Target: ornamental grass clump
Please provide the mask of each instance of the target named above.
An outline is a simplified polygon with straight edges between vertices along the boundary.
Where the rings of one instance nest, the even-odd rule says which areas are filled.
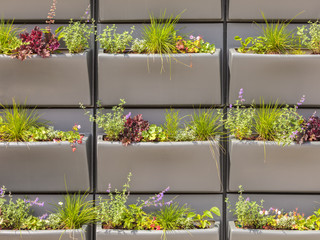
[[[13,21],[9,21],[5,22],[2,18],[0,24],[0,54],[4,54],[9,55],[13,53],[15,49],[19,47],[23,44],[22,40],[18,38],[18,33],[22,30],[18,28],[17,28],[13,25]]]
[[[320,224],[320,209],[314,212],[314,214],[310,216],[306,216],[303,214],[298,212],[298,209],[288,212],[284,212],[283,210],[272,207],[266,210],[263,205],[264,201],[262,199],[260,203],[253,201],[248,197],[246,199],[243,195],[244,190],[243,190],[242,186],[239,186],[240,190],[239,191],[238,201],[235,203],[234,208],[228,198],[225,200],[228,206],[229,211],[233,213],[236,217],[235,225],[239,228],[250,229],[282,230],[319,230]]]
[[[301,125],[303,122],[303,117],[298,114],[297,110],[299,105],[301,105],[304,101],[305,97],[303,96],[296,106],[290,107],[287,105],[279,105],[278,101],[266,104],[261,98],[259,107],[252,103],[248,108],[244,106],[245,99],[243,99],[243,89],[240,89],[239,98],[234,105],[230,105],[227,119],[225,121],[225,127],[231,135],[240,140],[249,140],[274,141],[283,145],[287,145],[293,142],[293,133],[302,131]]]
[[[127,182],[123,186],[123,191],[118,191],[117,189],[112,193],[110,183],[107,190],[108,195],[108,199],[103,199],[100,195],[99,200],[100,203],[97,207],[97,216],[98,220],[102,225],[103,229],[141,230],[162,230],[163,232],[162,238],[166,239],[166,231],[170,230],[193,229],[203,229],[208,228],[211,226],[213,219],[213,214],[220,216],[220,212],[218,208],[214,207],[209,210],[204,211],[202,215],[197,214],[186,205],[179,205],[178,203],[174,203],[174,199],[167,201],[164,200],[165,193],[169,191],[170,188],[168,187],[159,193],[145,200],[139,199],[135,203],[128,205],[127,202],[129,195],[129,190],[131,178],[131,173],[128,174]],[[150,207],[155,208],[157,211],[147,211]]]
[[[294,31],[288,29],[289,25],[294,18],[289,21],[281,21],[273,22],[269,23],[266,19],[263,13],[262,14],[265,22],[265,26],[263,25],[257,24],[260,30],[260,36],[254,37],[248,37],[243,41],[241,37],[237,36],[236,35],[235,40],[240,41],[241,45],[242,46],[238,48],[238,52],[242,53],[251,52],[258,54],[286,54],[293,53],[302,46],[298,36],[296,36]]]

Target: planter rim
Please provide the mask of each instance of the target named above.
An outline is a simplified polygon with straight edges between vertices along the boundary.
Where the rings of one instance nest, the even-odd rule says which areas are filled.
[[[272,58],[308,58],[306,57],[315,58],[319,58],[320,56],[319,54],[265,54],[247,53],[239,53],[236,49],[238,48],[230,48],[229,51],[231,55],[245,56],[249,57],[256,56],[260,56]]]
[[[80,53],[68,53],[70,52],[57,53],[51,54],[50,57],[46,58],[44,58],[42,59],[59,58],[64,57],[81,56],[85,55],[91,51],[91,49],[87,49]],[[43,58],[41,57],[35,54],[33,54],[32,53],[31,58],[27,58],[24,60],[27,60],[36,58]],[[2,54],[0,54],[0,58],[8,58],[12,59],[11,57],[10,55]],[[19,60],[17,59],[13,59],[14,60]]]
[[[132,233],[130,234],[136,233],[134,234],[145,233],[158,233],[162,235],[163,234],[163,230],[127,230],[109,229],[102,229],[101,224],[97,224],[96,227],[96,232],[108,232],[111,234],[121,232],[129,234]],[[213,225],[209,228],[205,229],[191,229],[173,230],[168,230],[167,233],[171,233],[184,232],[196,233],[205,231],[210,232],[214,232],[219,230],[220,222],[221,221],[215,221]]]
[[[219,141],[219,136],[216,136],[216,137],[215,141],[188,141],[170,142],[143,142],[133,143],[127,146],[149,146],[147,145],[154,146],[163,146],[182,145],[205,145],[212,144],[210,143],[216,144],[216,141]],[[110,145],[121,145],[123,144],[119,141],[105,141],[101,138],[103,138],[103,135],[99,135],[97,136],[98,142],[99,144]]]
[[[39,141],[35,142],[0,142],[0,147],[3,146],[31,146],[48,145],[70,145],[70,142],[66,141],[61,141],[57,142],[51,141]],[[89,136],[87,135],[85,135],[82,140],[82,142],[86,142],[87,141]]]
[[[168,55],[166,54],[161,54],[163,55],[157,54],[146,54],[128,53],[121,53],[117,54],[111,53],[105,53],[104,54],[103,49],[99,49],[99,55],[107,56],[122,57],[128,57],[126,56],[141,58],[146,57],[159,58],[162,56],[163,58],[167,58]],[[170,56],[177,58],[178,57],[191,57],[189,56],[195,57],[214,56],[218,56],[220,53],[220,48],[217,48],[215,52],[213,53],[181,53],[171,54]]]
[[[231,142],[238,143],[238,144],[241,143],[251,145],[265,145],[263,144],[270,145],[276,145],[282,147],[281,142],[279,145],[277,142],[273,141],[266,141],[248,140],[239,140],[235,138],[231,138]],[[284,147],[289,146],[309,146],[311,145],[318,146],[320,145],[320,141],[315,141],[311,142],[307,142],[302,144],[296,143],[290,143],[289,145],[285,145]]]
[[[300,234],[298,235],[313,234],[320,235],[320,230],[308,230],[304,231],[294,230],[274,230],[256,229],[249,229],[237,228],[235,225],[234,221],[229,221],[229,232],[231,231],[235,231],[242,232],[242,234],[245,232],[254,234],[261,233],[267,234],[282,233],[286,235],[287,234]]]
[[[82,228],[77,229],[73,229],[57,230],[0,230],[0,233],[9,234],[22,234],[20,235],[30,234],[55,233],[63,234],[66,233],[79,232],[79,231],[83,232],[87,232],[88,230],[88,225],[83,225]]]

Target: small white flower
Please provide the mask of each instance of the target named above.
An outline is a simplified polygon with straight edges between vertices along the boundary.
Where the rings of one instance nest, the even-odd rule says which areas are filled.
[[[61,202],[57,203],[61,206],[63,205],[63,202]]]
[[[281,211],[278,211],[278,215],[282,214],[281,213]]]
[[[258,212],[262,215],[263,215],[263,211]]]
[[[265,215],[268,215],[268,211],[265,211]]]
[[[81,125],[78,125],[77,128],[80,129],[81,129]]]

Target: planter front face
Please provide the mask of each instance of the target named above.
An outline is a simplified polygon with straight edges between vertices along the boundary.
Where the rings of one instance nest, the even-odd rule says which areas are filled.
[[[31,20],[46,19],[49,11],[52,4],[52,0],[1,0],[0,16],[4,19],[27,20]],[[58,20],[81,19],[90,3],[90,0],[65,0],[61,1],[57,1],[55,14],[55,19]]]
[[[246,191],[269,192],[320,192],[320,185],[314,180],[314,176],[317,176],[320,170],[320,163],[318,157],[320,154],[320,143],[316,142],[303,144],[292,144],[284,147],[274,142],[266,142],[265,144],[261,141],[241,141],[232,139],[230,150],[230,172],[229,187],[230,191],[239,191],[239,185],[243,185]]]
[[[96,232],[96,240],[104,240],[106,239],[115,240],[159,240],[163,239],[163,231],[161,230],[158,231],[154,230],[137,231],[125,230],[107,230],[101,229],[101,226],[98,226]],[[184,240],[188,239],[193,240],[191,239],[198,240],[219,240],[219,223],[216,222],[213,228],[207,229],[178,230],[170,231],[166,231],[166,238],[169,240]]]
[[[150,20],[150,14],[154,14],[158,19],[165,10],[167,18],[172,14],[175,16],[185,10],[180,19],[189,19],[204,20],[221,19],[221,0],[200,0],[196,1],[188,0],[184,0],[182,5],[180,0],[160,0],[162,1],[154,0],[120,0],[116,1],[110,0],[99,0],[100,17],[100,21],[111,21],[118,20],[122,21],[129,20]]]
[[[296,104],[302,95],[306,95],[306,100],[304,104],[311,105],[319,104],[320,100],[320,96],[318,90],[320,86],[319,78],[320,72],[320,55],[282,55],[238,53],[235,49],[230,49],[229,63],[230,73],[230,80],[229,103],[234,103],[238,97],[239,88],[244,88],[244,96],[248,105],[255,99],[255,103],[259,103],[261,96],[267,102],[276,101],[278,98],[280,103],[292,104]]]
[[[220,192],[221,188],[220,186],[219,151],[217,144],[206,142],[181,142],[143,143],[133,144],[126,147],[118,142],[109,142],[98,140],[97,167],[97,191],[103,193],[107,190],[108,184],[111,183],[113,188],[121,189],[126,180],[128,173],[132,172],[132,180],[130,184],[130,192],[154,192],[161,191],[170,185],[170,192]],[[214,157],[211,151],[211,147],[214,151]]]
[[[287,230],[260,230],[244,229],[240,229],[235,226],[234,222],[229,222],[229,240],[318,240],[320,237],[320,231],[307,231]]]
[[[16,59],[12,59],[10,56],[0,55],[0,67],[1,77],[0,102],[3,104],[11,104],[14,96],[16,101],[22,103],[26,101],[28,105],[45,106],[64,106],[68,105],[79,106],[79,101],[86,105],[91,104],[89,73],[90,53],[87,51],[81,54],[54,54],[49,58],[44,59],[35,55],[30,59],[22,61]]]
[[[99,98],[104,105],[117,105],[120,98],[125,98],[129,105],[186,105],[209,104],[221,104],[220,89],[220,49],[213,54],[178,54],[172,55],[171,64],[171,75],[170,72],[170,65],[165,55],[163,57],[165,72],[161,72],[161,59],[160,55],[131,54],[110,54],[100,53],[99,56],[98,84]]]
[[[229,0],[229,19],[235,20],[252,19],[263,19],[261,13],[262,11],[267,19],[293,19],[295,16],[295,19],[302,19],[307,20],[320,18],[320,14],[319,10],[320,6],[320,2],[317,0],[306,0],[304,1],[298,0],[238,0]],[[300,14],[297,16],[295,15]]]
[[[34,240],[59,240],[57,239],[64,240],[76,239],[81,240],[88,240],[90,239],[88,234],[89,228],[87,227],[82,228],[84,229],[74,230],[37,230],[33,231],[21,230],[0,230],[0,240],[19,240],[23,239]]]
[[[13,192],[66,192],[65,181],[69,192],[76,191],[84,191],[88,190],[90,186],[89,181],[89,171],[88,156],[89,142],[85,136],[82,144],[76,144],[76,152],[73,152],[69,142],[61,142],[57,143],[51,142],[29,143],[0,143],[0,159],[1,163],[0,174],[0,182]]]

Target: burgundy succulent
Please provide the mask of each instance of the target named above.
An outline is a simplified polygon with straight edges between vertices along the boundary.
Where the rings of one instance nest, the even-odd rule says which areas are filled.
[[[301,144],[301,143],[311,141],[320,141],[320,118],[317,116],[312,115],[307,121],[305,120],[303,124],[302,123],[303,128],[302,132],[297,134],[296,138],[297,142]]]
[[[14,51],[13,57],[22,60],[26,59],[27,57],[31,57],[32,54],[36,54],[44,58],[46,58],[50,56],[54,51],[58,49],[60,45],[56,37],[50,32],[43,33],[37,25],[31,32],[30,35],[28,32],[22,33],[20,34],[20,38],[21,38],[24,45],[22,45]]]
[[[142,117],[142,113],[132,118],[130,117],[129,116],[126,120],[123,132],[119,134],[119,138],[123,145],[127,146],[128,145],[134,142],[140,142],[142,139],[142,132],[149,129],[149,123],[148,121],[144,121]]]

